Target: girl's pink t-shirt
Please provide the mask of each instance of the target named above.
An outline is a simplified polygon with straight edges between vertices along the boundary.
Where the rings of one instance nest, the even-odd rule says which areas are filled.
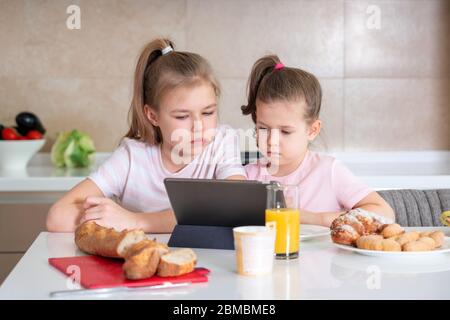
[[[151,145],[131,139],[123,139],[122,143],[100,167],[88,177],[96,184],[106,197],[117,199],[124,208],[136,212],[156,212],[172,208],[164,185],[164,178],[224,179],[234,175],[245,175],[245,170],[241,163],[239,137],[236,131],[229,126],[222,125],[217,128],[215,137],[202,152],[194,160],[179,171],[174,173],[167,171],[162,163],[160,145]]]
[[[359,179],[355,176],[339,161],[331,156],[325,155],[311,151],[307,151],[303,160],[297,169],[288,175],[281,177],[276,177],[269,174],[264,166],[256,163],[245,166],[246,173],[249,180],[256,180],[265,182],[274,181],[289,185],[299,185],[299,203],[300,209],[313,212],[336,212],[345,209],[351,209],[361,200],[373,191]]]

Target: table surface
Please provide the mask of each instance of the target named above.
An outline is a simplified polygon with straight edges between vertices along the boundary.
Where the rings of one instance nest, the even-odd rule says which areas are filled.
[[[185,287],[153,290],[136,293],[117,293],[105,296],[89,296],[82,299],[197,299],[201,300],[220,299],[450,299],[450,287],[447,282],[450,277],[450,253],[442,254],[427,257],[387,258],[368,257],[339,249],[331,243],[329,236],[318,238],[300,242],[300,259],[289,261],[275,261],[272,275],[247,277],[236,274],[235,251],[227,250],[194,249],[198,256],[198,266],[207,268],[211,270],[208,283],[194,284]],[[0,299],[50,299],[50,291],[68,290],[68,278],[48,264],[48,258],[84,255],[76,247],[71,233],[54,233],[42,232],[37,238],[4,282],[0,288]],[[450,236],[450,228],[413,228],[417,230],[442,230]],[[150,235],[162,242],[167,242],[170,235]]]

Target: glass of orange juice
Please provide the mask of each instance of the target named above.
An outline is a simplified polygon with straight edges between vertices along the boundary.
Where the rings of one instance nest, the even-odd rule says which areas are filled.
[[[298,186],[294,185],[282,185],[278,183],[272,183],[267,186],[267,202],[265,214],[265,219],[266,223],[274,221],[276,224],[276,230],[275,253],[276,259],[294,259],[298,258],[299,248],[300,219],[299,202],[299,195]]]

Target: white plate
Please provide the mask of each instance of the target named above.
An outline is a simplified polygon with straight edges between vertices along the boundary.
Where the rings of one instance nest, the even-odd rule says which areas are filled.
[[[300,240],[307,240],[312,239],[318,237],[330,235],[330,229],[327,227],[316,225],[311,225],[301,224],[300,227]]]
[[[338,275],[346,275],[350,276],[354,273],[361,272],[366,275],[368,270],[375,265],[385,274],[410,274],[429,273],[449,271],[450,269],[450,254],[439,254],[422,258],[417,256],[409,257],[402,256],[397,258],[376,258],[371,256],[359,255],[356,258],[354,253],[343,251],[339,254],[335,254],[332,258],[331,268],[334,270],[338,270]]]
[[[428,256],[426,257],[437,255],[444,253],[450,253],[450,237],[445,237],[444,243],[442,247],[431,251],[411,252],[396,252],[369,250],[356,248],[351,246],[333,243],[337,247],[342,249],[360,254],[369,256],[382,257],[413,257],[411,256],[417,257]]]

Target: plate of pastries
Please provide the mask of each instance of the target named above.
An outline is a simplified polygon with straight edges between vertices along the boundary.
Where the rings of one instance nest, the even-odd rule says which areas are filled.
[[[450,252],[450,237],[446,237],[442,231],[426,231],[414,230],[414,228],[405,228],[379,215],[358,208],[349,211],[336,218],[331,225],[331,238],[334,244],[342,249],[369,256],[403,256],[432,255]]]

